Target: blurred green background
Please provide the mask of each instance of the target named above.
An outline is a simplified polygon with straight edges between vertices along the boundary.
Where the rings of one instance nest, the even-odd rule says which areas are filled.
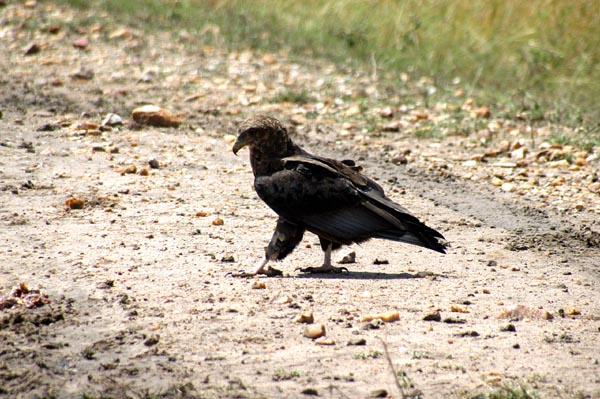
[[[600,92],[600,0],[497,0],[481,1],[459,0],[342,0],[323,1],[309,0],[102,0],[93,4],[138,27],[148,29],[164,28],[175,30],[185,29],[207,44],[218,42],[233,49],[248,47],[272,51],[289,50],[292,58],[326,57],[336,61],[372,69],[375,64],[380,74],[392,84],[401,84],[400,75],[404,73],[413,78],[430,77],[441,89],[457,82],[478,100],[504,107],[529,110],[534,117],[572,125],[599,126],[600,108],[597,103]],[[80,7],[90,7],[88,0],[65,0]]]

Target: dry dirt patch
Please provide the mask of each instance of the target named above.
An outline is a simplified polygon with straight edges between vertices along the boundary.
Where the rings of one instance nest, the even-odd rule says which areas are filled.
[[[2,84],[0,131],[0,291],[5,298],[21,281],[47,295],[51,303],[38,307],[13,306],[0,310],[0,391],[10,397],[301,397],[315,393],[327,397],[365,397],[374,393],[400,398],[396,378],[412,397],[470,397],[505,384],[521,384],[545,397],[599,397],[600,300],[597,210],[600,205],[587,180],[599,166],[592,150],[577,171],[559,166],[538,177],[544,194],[519,183],[521,168],[544,166],[495,166],[470,158],[483,150],[460,138],[416,140],[411,134],[370,130],[357,113],[351,94],[368,92],[378,83],[359,71],[342,73],[329,64],[300,65],[276,54],[276,63],[251,52],[230,54],[210,47],[191,54],[177,36],[164,33],[148,36],[126,27],[113,27],[108,23],[86,28],[87,46],[72,44],[82,34],[63,27],[55,34],[43,29],[23,30],[17,22],[52,13],[68,20],[74,12],[39,3],[32,8],[12,4],[1,9],[8,23],[1,31],[12,43],[1,49]],[[375,241],[353,248],[357,258],[347,275],[304,276],[293,269],[318,264],[322,257],[314,236],[306,238],[303,245],[280,266],[286,271],[282,278],[262,279],[264,289],[253,288],[257,280],[228,278],[225,273],[248,267],[261,256],[276,217],[255,197],[247,157],[230,154],[231,135],[244,117],[257,112],[270,113],[289,122],[298,141],[313,152],[355,159],[386,188],[390,196],[443,232],[453,245],[447,257],[394,243]],[[178,128],[156,128],[128,123],[130,111],[147,102],[167,107],[185,122]],[[302,310],[312,310],[315,323],[324,323],[331,345],[319,345],[303,335],[304,325],[294,322]],[[277,90],[309,87],[317,97],[307,105],[271,102]],[[497,317],[515,303],[527,306],[531,313],[516,321]],[[399,320],[360,322],[361,316],[397,310]],[[397,122],[408,130],[425,119],[410,111]],[[107,127],[100,125],[108,112],[119,114],[126,124]],[[493,177],[518,185],[516,190],[503,190],[489,183]],[[84,200],[83,209],[72,209],[64,204],[70,197]],[[40,44],[41,52],[26,56],[23,51],[31,42]],[[573,184],[543,185],[560,177]],[[364,111],[382,118],[380,109]],[[535,316],[546,310],[554,319]],[[387,344],[391,368],[382,344]],[[500,126],[498,135],[511,135]],[[133,164],[136,173],[124,173]]]

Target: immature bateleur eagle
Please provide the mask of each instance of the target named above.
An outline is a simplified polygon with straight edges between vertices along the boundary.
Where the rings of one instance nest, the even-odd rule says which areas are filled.
[[[250,276],[258,274],[274,275],[282,273],[278,270],[266,266],[268,262],[281,260],[291,253],[301,240],[305,231],[310,231],[318,236],[325,255],[323,265],[319,267],[308,267],[300,271],[313,273],[342,272],[348,269],[331,266],[331,251],[345,245],[364,242],[372,238],[379,238],[403,242],[420,246],[444,253],[446,248],[442,234],[424,224],[402,207],[385,196],[384,191],[376,182],[361,174],[360,169],[350,160],[339,161],[310,154],[291,141],[284,126],[276,119],[265,116],[255,116],[244,121],[240,127],[237,139],[233,146],[234,155],[244,147],[249,147],[250,161],[254,176],[254,187],[259,197],[279,215],[275,231],[267,248],[265,259],[249,272],[240,272],[235,276]]]

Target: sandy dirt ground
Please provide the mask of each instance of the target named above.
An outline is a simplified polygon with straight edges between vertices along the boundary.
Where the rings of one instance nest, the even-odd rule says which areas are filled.
[[[317,62],[295,63],[284,54],[233,53],[212,47],[198,47],[186,32],[146,35],[130,27],[115,26],[103,16],[88,25],[75,23],[84,17],[68,9],[32,2],[3,7],[2,41],[11,45],[0,47],[0,296],[0,398],[291,398],[302,397],[353,398],[374,397],[473,398],[508,387],[521,387],[544,398],[600,398],[600,196],[592,190],[599,163],[594,149],[567,159],[585,159],[577,169],[541,163],[520,164],[548,190],[544,195],[523,185],[516,191],[504,170],[518,167],[480,162],[481,145],[469,135],[419,139],[405,130],[444,112],[437,109],[403,110],[393,93],[388,97],[403,129],[390,133],[387,107],[358,106],[355,93],[384,104],[388,99],[372,75]],[[239,122],[257,112],[281,118],[304,148],[321,155],[356,159],[397,201],[444,234],[452,246],[446,256],[411,246],[377,240],[335,252],[336,261],[354,250],[357,260],[341,275],[304,275],[295,268],[319,265],[323,259],[316,237],[309,234],[294,253],[277,266],[285,272],[281,278],[233,278],[226,273],[249,268],[262,257],[277,217],[255,195],[246,151],[234,157],[230,147]],[[169,109],[185,122],[176,129],[131,124],[131,110],[149,102]],[[327,340],[321,345],[303,335],[305,325],[295,321],[301,311],[312,311],[315,323],[325,324]],[[490,141],[490,148],[501,146],[503,138],[520,141],[513,131],[528,131],[526,123],[486,119],[485,124],[498,123],[498,138]],[[280,88],[309,90],[313,95],[306,104],[272,101]],[[400,318],[393,322],[361,322],[364,315],[396,311]],[[121,115],[124,125],[100,126],[110,112]],[[72,209],[64,203],[71,197],[84,200],[83,209]],[[542,140],[521,145],[534,155]],[[23,282],[31,293],[13,291]],[[579,184],[591,184],[592,189],[575,190]]]

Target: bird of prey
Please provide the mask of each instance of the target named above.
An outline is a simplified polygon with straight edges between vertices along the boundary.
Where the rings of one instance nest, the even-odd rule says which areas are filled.
[[[234,274],[235,276],[278,275],[282,272],[266,265],[270,261],[280,261],[292,252],[302,239],[306,230],[319,236],[321,248],[324,252],[323,266],[299,269],[306,273],[348,272],[346,268],[331,266],[331,251],[346,245],[365,242],[373,237],[412,244],[445,253],[446,246],[443,235],[424,224],[400,205],[387,198],[381,186],[361,173],[361,169],[351,160],[340,161],[310,154],[294,143],[289,137],[286,129],[277,119],[262,115],[249,118],[241,124],[233,149],[235,155],[244,147],[249,147],[251,165],[254,176],[254,187],[259,197],[274,211],[279,215],[274,233],[266,249],[265,257],[253,270]]]

